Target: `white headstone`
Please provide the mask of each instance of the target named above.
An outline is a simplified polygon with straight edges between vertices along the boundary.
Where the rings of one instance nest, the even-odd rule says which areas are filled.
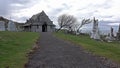
[[[106,41],[108,42],[112,42],[111,39],[110,34],[108,34],[105,38]]]
[[[91,34],[91,38],[98,40],[100,40],[99,30],[98,25],[98,20],[94,20],[96,19],[94,17],[93,24],[93,29]]]
[[[5,31],[5,22],[4,21],[0,21],[0,31]]]
[[[14,22],[10,20],[8,23],[8,31],[17,31],[16,26]]]
[[[105,39],[107,42],[111,42],[115,40],[113,32],[113,28],[111,26],[111,32],[107,35]]]

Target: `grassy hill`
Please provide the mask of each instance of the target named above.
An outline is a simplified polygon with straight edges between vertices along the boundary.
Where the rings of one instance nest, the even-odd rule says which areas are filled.
[[[29,52],[29,51],[32,47],[39,35],[38,33],[28,32],[0,32],[0,68],[7,68],[5,67],[9,66],[9,68],[23,68],[23,66],[27,61],[26,53]]]
[[[57,35],[55,36],[62,38],[66,40],[68,40],[72,42],[81,46],[86,50],[93,53],[94,54],[99,56],[103,56],[112,60],[118,63],[120,63],[120,42],[113,42],[109,43],[100,41],[97,41],[92,39],[88,36],[86,35],[82,35],[78,36],[66,34],[59,32],[54,34]]]

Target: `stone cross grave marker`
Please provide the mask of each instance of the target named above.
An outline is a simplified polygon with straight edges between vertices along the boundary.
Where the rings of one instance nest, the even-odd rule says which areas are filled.
[[[91,38],[98,40],[100,40],[99,30],[98,25],[98,19],[97,21],[94,17],[93,22],[93,28],[91,36]]]

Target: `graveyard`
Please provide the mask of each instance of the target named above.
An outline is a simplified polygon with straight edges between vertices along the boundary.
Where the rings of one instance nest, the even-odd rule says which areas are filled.
[[[0,68],[7,68],[9,66],[11,68],[23,68],[25,63],[27,62],[28,58],[26,57],[28,52],[30,51],[34,44],[36,40],[39,36],[39,35],[38,33],[28,32],[16,32],[4,31],[0,31]]]
[[[0,68],[120,68],[120,6],[120,1],[118,0],[0,0]]]
[[[27,59],[31,56],[28,56],[26,57],[27,54],[26,53],[30,52],[30,48],[31,50],[33,46],[36,41],[37,38],[39,38],[39,32],[40,34],[40,35],[45,33],[46,37],[43,35],[47,40],[46,36],[51,36],[53,36],[49,33],[54,33],[53,35],[60,39],[65,40],[77,45],[77,46],[81,47],[87,52],[95,56],[98,56],[103,58],[110,59],[111,61],[119,64],[120,62],[120,45],[119,47],[120,41],[120,24],[118,30],[115,37],[114,33],[114,30],[111,26],[110,33],[107,35],[100,35],[99,26],[99,20],[94,17],[95,18],[89,19],[84,19],[81,21],[82,25],[80,23],[78,27],[77,28],[79,29],[76,29],[75,24],[77,23],[73,23],[73,20],[72,22],[73,24],[73,26],[69,25],[71,21],[72,19],[74,19],[75,22],[76,18],[73,18],[67,21],[70,21],[65,23],[64,22],[63,26],[63,29],[56,29],[54,28],[55,26],[45,13],[43,10],[42,12],[32,16],[29,21],[28,19],[26,22],[27,23],[21,24],[19,22],[18,26],[14,21],[10,20],[6,21],[8,22],[2,21],[0,21],[0,45],[1,43],[0,50],[0,54],[2,54],[0,57],[0,68],[9,67],[15,68],[17,67],[22,68],[27,63],[29,68],[29,63],[28,63],[26,62],[31,59]],[[93,23],[91,33],[89,34],[85,33],[81,33],[80,30],[81,27],[86,24],[90,24],[88,23]],[[54,42],[51,44],[56,44],[55,40],[51,40],[49,43]],[[47,42],[43,41],[41,41],[48,45],[48,41]],[[41,18],[45,18],[47,20],[45,20]],[[63,21],[68,19],[62,19]],[[40,45],[43,45],[39,43],[38,45],[42,46]],[[57,39],[53,37],[52,37],[50,38]],[[34,59],[31,61],[35,61]],[[64,24],[66,24],[67,23],[67,25],[65,25]],[[47,47],[46,47],[44,48],[49,48]],[[40,55],[38,54],[37,54],[38,56]],[[35,56],[33,57],[38,57],[36,56]],[[69,14],[68,17],[70,16]],[[35,32],[37,33],[32,33]],[[33,63],[32,65],[34,66]],[[72,15],[71,17],[73,17]],[[59,45],[58,43],[57,45]],[[40,48],[39,50],[41,50]],[[40,21],[41,20],[43,21]],[[59,24],[59,21],[58,22]],[[51,25],[48,25],[49,24]],[[41,37],[40,38],[41,40]],[[64,47],[64,44],[63,45]],[[63,49],[64,51],[64,48]],[[50,51],[51,53],[51,50]],[[44,57],[44,54],[43,55]]]
[[[92,27],[92,31],[91,29],[90,33],[81,33],[83,32],[79,33],[81,32],[78,33],[77,31],[71,30],[62,29],[60,32],[55,33],[56,36],[63,39],[74,43],[74,44],[78,44],[77,45],[84,48],[88,53],[99,56],[99,57],[103,57],[111,60],[112,61],[119,63],[120,63],[120,57],[119,59],[120,55],[120,50],[119,52],[120,48],[120,39],[119,41],[120,37],[119,35],[120,31],[120,26],[119,24],[118,31],[116,32],[116,36],[114,35],[115,33],[113,33],[114,31],[114,30],[111,26],[110,33],[109,31],[108,35],[106,35],[100,34],[100,31],[98,25],[99,27],[99,23],[98,19],[92,18],[94,19],[89,20],[91,19],[86,19],[85,21],[85,19],[81,22],[84,24],[87,24],[87,22],[92,23],[93,23]],[[85,22],[86,20],[86,23]]]
[[[91,39],[89,35],[88,34],[84,35],[82,35],[76,36],[78,35],[65,34],[64,31],[59,31],[61,32],[55,33],[56,36],[63,39],[74,43],[75,44],[76,44],[81,47],[85,49],[86,51],[98,56],[102,56],[107,58],[110,59],[115,62],[120,63],[120,57],[119,59],[120,55],[120,44],[119,46],[120,42],[116,41],[112,42],[98,41],[94,39]]]

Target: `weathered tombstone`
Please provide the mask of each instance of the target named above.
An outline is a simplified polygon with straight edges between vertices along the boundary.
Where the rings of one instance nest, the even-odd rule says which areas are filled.
[[[111,32],[107,35],[105,39],[107,42],[111,42],[115,40],[113,30],[114,30],[111,26]]]
[[[80,33],[77,29],[76,34],[77,35],[81,34]]]
[[[8,23],[8,29],[7,27],[8,31],[17,31],[16,26],[14,22],[10,20]]]
[[[5,31],[5,22],[4,21],[0,21],[0,31]]]
[[[108,42],[112,42],[110,36],[110,32],[105,38],[106,41]]]
[[[111,26],[111,37],[115,37],[114,36],[113,30],[114,30]]]
[[[99,30],[98,25],[98,20],[95,20],[95,17],[93,20],[93,29],[91,34],[91,38],[98,40],[100,40]]]
[[[119,40],[120,42],[120,25],[119,23],[119,28],[117,34],[117,40]]]
[[[115,40],[113,30],[114,30],[111,26],[111,31],[110,36],[111,40]]]

